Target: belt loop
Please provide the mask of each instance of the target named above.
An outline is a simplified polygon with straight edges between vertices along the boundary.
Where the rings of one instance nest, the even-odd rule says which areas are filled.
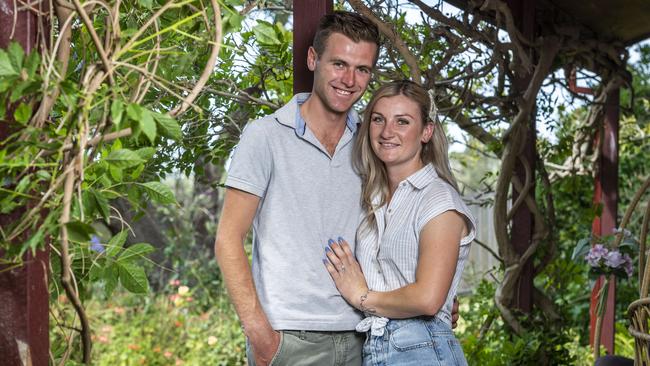
[[[306,331],[304,330],[300,330],[300,334],[299,338],[302,340],[305,340],[306,338]]]

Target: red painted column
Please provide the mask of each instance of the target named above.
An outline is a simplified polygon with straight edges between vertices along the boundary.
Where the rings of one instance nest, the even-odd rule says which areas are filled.
[[[49,335],[48,316],[49,312],[48,277],[49,250],[38,251],[34,257],[29,253],[23,258],[24,262],[22,266],[10,269],[10,265],[0,265],[0,364],[8,366],[21,365],[47,366],[49,359]],[[0,48],[6,48],[11,40],[16,41],[28,52],[37,52],[40,31],[48,32],[49,28],[46,17],[39,17],[29,10],[16,11],[16,6],[21,6],[25,3],[8,0],[0,0]],[[10,120],[0,121],[0,142],[17,126]],[[22,212],[13,212],[6,215],[0,215],[0,226],[6,227],[8,223],[17,220]],[[48,1],[33,2],[33,6],[46,14],[49,14]],[[6,114],[10,119],[12,109]]]
[[[595,181],[594,204],[602,206],[602,212],[600,217],[596,217],[592,225],[592,234],[599,236],[610,235],[617,226],[618,184],[618,159],[619,143],[618,139],[619,121],[620,88],[618,88],[608,94],[605,109],[603,136],[596,137],[602,139],[599,171]],[[602,324],[601,343],[606,349],[608,354],[614,354],[614,348],[615,318],[614,314],[616,297],[616,284],[614,276],[609,285],[605,316]],[[604,276],[600,277],[592,290],[590,312],[590,342],[593,346],[597,311],[598,294],[604,283]]]
[[[307,67],[307,52],[312,43],[314,35],[320,19],[324,15],[333,11],[333,0],[300,0],[293,2],[293,23],[294,27],[293,34],[293,43],[294,93],[309,92],[312,90],[313,78],[313,74]]]
[[[522,203],[513,216],[511,236],[512,244],[519,255],[523,254],[531,244],[534,222],[532,214],[526,205]],[[518,27],[524,36],[532,40],[535,36],[535,0],[509,0],[507,3],[512,12]],[[519,280],[515,302],[515,307],[525,313],[531,313],[533,305],[533,280],[535,275],[532,261],[528,260],[524,265]],[[528,133],[521,155],[526,159],[530,167],[531,175],[530,179],[534,182],[535,163],[537,158],[536,149],[536,112],[534,109],[529,118]],[[518,93],[523,94],[531,80],[532,74],[518,76],[513,83]],[[522,163],[518,161],[515,167],[515,173],[523,185],[527,177]],[[512,201],[515,202],[520,193],[513,187],[513,194]],[[528,57],[535,58],[531,50]],[[529,192],[534,192],[535,188],[534,184]]]

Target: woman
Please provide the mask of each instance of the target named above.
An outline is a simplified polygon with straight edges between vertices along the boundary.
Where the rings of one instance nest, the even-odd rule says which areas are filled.
[[[355,164],[363,179],[363,204],[366,214],[357,232],[356,258],[343,238],[329,241],[324,262],[342,296],[353,306],[365,313],[366,317],[356,329],[368,332],[364,348],[364,365],[467,365],[462,350],[451,330],[451,307],[475,230],[474,219],[461,199],[448,162],[446,137],[439,123],[429,118],[430,100],[426,90],[409,80],[385,84],[374,94],[366,109],[355,149]]]

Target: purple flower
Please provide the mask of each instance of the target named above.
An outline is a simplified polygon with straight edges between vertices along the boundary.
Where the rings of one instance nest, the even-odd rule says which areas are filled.
[[[599,267],[601,259],[607,256],[609,251],[601,244],[596,244],[591,248],[585,258],[589,265],[593,267]]]
[[[606,256],[605,265],[611,268],[619,268],[623,263],[624,265],[625,261],[623,257],[619,251],[617,250],[611,250]]]
[[[105,251],[105,247],[104,246],[100,241],[100,240],[96,235],[92,235],[91,238],[91,244],[90,249],[98,253],[101,253]]]
[[[626,238],[631,238],[632,236],[632,234],[630,230],[626,229],[615,228],[614,230],[613,228],[613,232],[614,234],[618,234],[622,232],[623,232],[623,236]]]
[[[628,277],[632,277],[634,270],[632,258],[627,254],[625,254],[623,255],[624,265],[624,269]]]

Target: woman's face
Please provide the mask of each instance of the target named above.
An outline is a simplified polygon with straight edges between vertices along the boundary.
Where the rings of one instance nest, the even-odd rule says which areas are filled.
[[[379,98],[371,112],[369,131],[371,146],[377,157],[385,164],[387,169],[395,168],[406,169],[409,173],[418,170],[422,165],[420,154],[422,147],[422,143],[428,142],[432,134],[433,126],[429,123],[424,125],[419,105],[414,101],[403,95]]]

